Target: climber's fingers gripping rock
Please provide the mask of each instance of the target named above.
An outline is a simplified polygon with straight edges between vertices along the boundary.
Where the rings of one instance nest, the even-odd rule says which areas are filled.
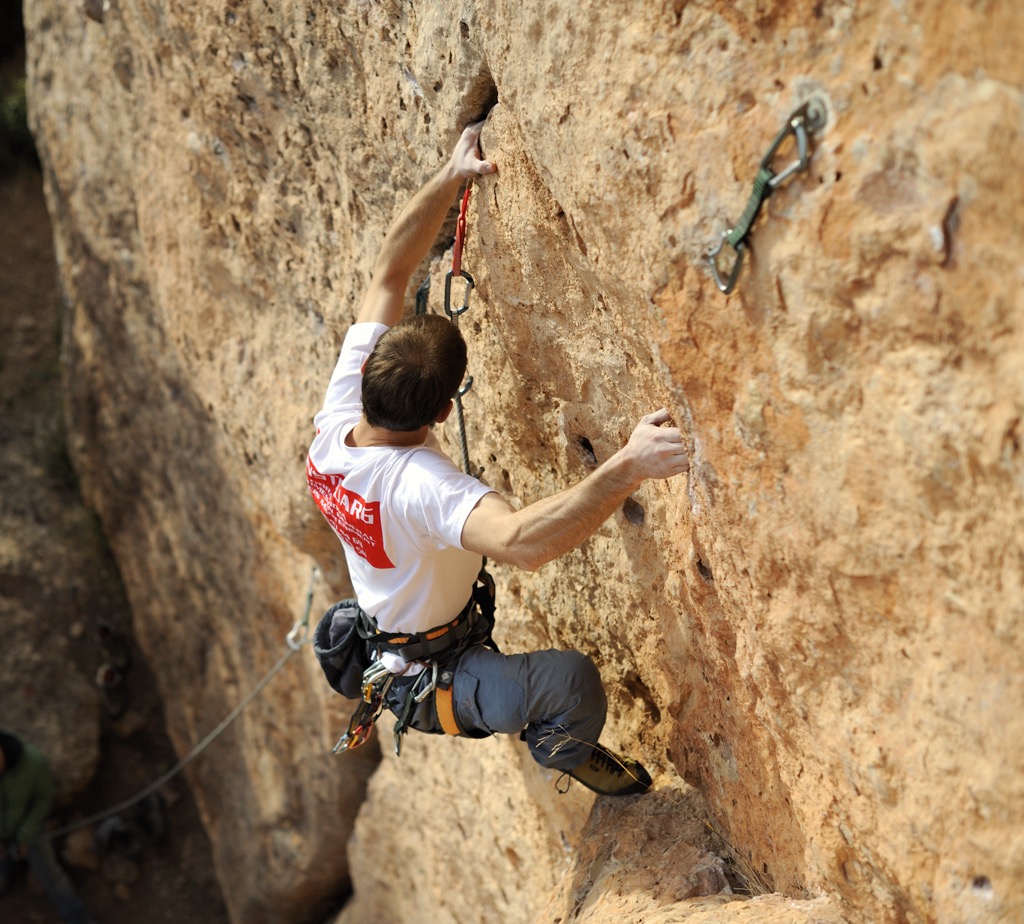
[[[681,430],[671,425],[671,418],[668,410],[663,408],[642,417],[628,440],[626,449],[633,457],[637,472],[645,479],[666,479],[683,473],[689,470],[689,458],[684,445]]]
[[[481,132],[487,120],[481,120],[466,127],[456,145],[451,158],[452,165],[460,177],[468,178],[496,173],[496,168],[492,162],[482,159],[479,145]]]

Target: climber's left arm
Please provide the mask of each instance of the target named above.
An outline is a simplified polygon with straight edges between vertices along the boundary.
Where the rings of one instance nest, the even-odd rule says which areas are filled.
[[[462,547],[486,557],[531,571],[576,547],[597,530],[645,480],[670,478],[688,471],[689,461],[679,429],[671,425],[668,410],[661,409],[641,419],[626,445],[578,484],[517,510],[495,491],[484,495],[467,518],[461,534]]]

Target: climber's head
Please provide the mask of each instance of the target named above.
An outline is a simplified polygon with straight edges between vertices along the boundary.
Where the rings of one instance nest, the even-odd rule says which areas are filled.
[[[456,326],[440,316],[425,314],[403,320],[382,335],[364,366],[361,393],[364,415],[371,426],[402,432],[414,431],[443,418],[460,386],[467,366],[467,353],[465,341]]]

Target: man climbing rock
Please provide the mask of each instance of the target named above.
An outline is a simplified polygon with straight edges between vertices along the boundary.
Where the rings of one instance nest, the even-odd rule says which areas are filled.
[[[431,247],[463,181],[492,174],[496,168],[479,153],[482,122],[465,128],[449,160],[406,205],[386,234],[355,323],[347,332],[322,410],[315,416],[316,435],[307,459],[307,478],[314,500],[342,542],[373,664],[363,676],[362,689],[400,717],[395,740],[405,728],[478,737],[501,733],[522,735],[539,765],[560,770],[601,795],[625,795],[646,791],[652,779],[640,763],[597,744],[608,708],[598,669],[579,651],[545,651],[508,655],[499,653],[490,638],[493,610],[477,581],[484,557],[532,571],[584,542],[647,479],[664,479],[687,471],[688,461],[679,430],[670,426],[667,410],[642,417],[625,446],[577,485],[518,510],[496,492],[460,470],[441,449],[431,427],[447,419],[467,366],[466,346],[456,326],[440,316],[427,314],[402,319],[405,294],[411,277]],[[354,720],[348,738],[369,733],[369,727]]]
[[[41,830],[51,808],[54,794],[54,782],[49,763],[39,750],[10,732],[0,731],[0,843],[4,849],[0,861],[0,896],[6,891],[19,865],[26,863],[49,897],[62,921],[72,924],[95,924],[55,856],[50,842]]]

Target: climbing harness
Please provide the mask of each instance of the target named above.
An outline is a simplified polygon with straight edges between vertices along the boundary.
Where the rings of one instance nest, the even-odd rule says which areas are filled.
[[[761,161],[746,208],[735,226],[724,232],[717,246],[707,257],[716,284],[723,293],[728,294],[733,291],[741,271],[747,240],[764,202],[774,190],[796,173],[805,170],[809,161],[808,136],[824,127],[827,114],[824,104],[819,98],[812,98],[797,109],[789,118]],[[782,146],[791,135],[794,139],[797,147],[797,159],[777,174],[772,167],[772,163]],[[718,256],[726,244],[733,248],[736,258],[724,282],[717,264]]]
[[[361,676],[360,701],[333,752],[339,753],[356,748],[368,741],[375,724],[389,701],[388,696],[397,677],[383,662],[384,653],[397,654],[407,663],[420,662],[425,666],[394,705],[399,709],[394,730],[395,754],[400,754],[402,737],[414,719],[415,709],[432,695],[441,732],[455,736],[462,734],[455,718],[452,698],[453,668],[448,668],[470,644],[480,644],[497,651],[492,635],[495,609],[495,583],[484,562],[468,604],[453,621],[414,635],[379,631],[374,620],[352,600],[342,601],[326,613],[316,631],[314,649],[332,685],[337,691],[351,695],[342,675],[347,669],[350,685],[354,679],[351,674],[359,653],[349,646],[364,644],[368,663]],[[444,311],[456,327],[460,316],[469,310],[469,298],[476,281],[461,265],[467,233],[467,214],[473,180],[469,180],[462,196],[453,249],[452,267],[445,279]],[[464,471],[479,478],[483,470],[471,471],[462,398],[472,388],[473,378],[468,375],[454,398]],[[416,291],[416,314],[426,314],[430,283],[429,275]],[[452,308],[452,285],[457,277],[465,281],[461,307]],[[335,612],[342,605],[356,614]],[[333,647],[329,644],[332,637],[344,641]],[[341,620],[333,633],[330,629],[336,617]],[[343,623],[345,619],[356,619],[354,626]]]
[[[219,737],[308,641],[309,620],[315,584],[319,577],[320,571],[315,565],[311,572],[307,591],[304,615],[294,623],[286,638],[287,650],[271,669],[221,722],[172,767],[135,795],[107,809],[65,826],[45,833],[45,837],[52,840],[89,826],[101,820],[122,812],[147,798],[158,790],[198,757]]]
[[[314,640],[314,651],[333,688],[344,694],[352,693],[338,670],[359,654],[358,646],[364,646],[366,668],[362,671],[359,694],[361,698],[346,729],[332,750],[334,754],[359,747],[368,740],[376,722],[387,705],[401,706],[394,728],[395,753],[400,754],[402,736],[413,721],[415,708],[433,694],[437,718],[443,733],[455,736],[462,734],[455,720],[452,699],[453,670],[448,666],[471,645],[480,644],[498,651],[492,637],[495,607],[495,586],[492,576],[483,567],[473,589],[471,599],[456,618],[440,626],[418,633],[389,633],[379,630],[374,619],[360,608],[355,600],[345,600],[328,610],[317,629]],[[397,654],[408,663],[419,661],[425,665],[397,702],[389,702],[388,694],[397,677],[384,662],[383,654]],[[328,648],[331,636],[344,640],[338,645]],[[352,626],[344,623],[354,619]]]

